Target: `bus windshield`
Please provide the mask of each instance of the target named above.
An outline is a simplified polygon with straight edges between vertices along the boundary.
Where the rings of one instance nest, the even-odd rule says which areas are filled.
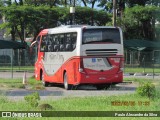
[[[101,43],[100,42],[102,43],[107,42],[112,43],[116,43],[120,44],[121,43],[120,36],[120,32],[118,28],[103,28],[99,29],[84,29],[83,32],[83,37],[82,44],[97,43],[97,42]]]

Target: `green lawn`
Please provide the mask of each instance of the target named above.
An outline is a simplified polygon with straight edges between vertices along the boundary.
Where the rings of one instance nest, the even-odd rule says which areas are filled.
[[[34,66],[13,66],[13,68],[11,66],[1,66],[0,69],[0,71],[12,71],[12,68],[13,70],[14,71],[34,71]]]
[[[89,97],[85,97],[81,98],[77,97],[73,98],[74,97],[68,98],[70,97],[58,100],[54,99],[50,100],[51,99],[42,100],[41,99],[40,104],[45,103],[47,103],[53,106],[53,111],[160,111],[160,106],[159,108],[160,102],[160,100],[158,96],[155,100],[149,100],[148,98],[144,97],[140,97],[140,96],[136,94],[132,94],[130,95],[111,96]],[[30,111],[39,110],[38,108],[34,108],[24,101],[21,101],[17,102],[8,100],[5,97],[1,96],[0,99],[0,110],[8,111],[12,110],[19,111],[19,110],[24,111]],[[122,103],[123,104],[125,102],[134,102],[134,104],[132,106],[131,104],[127,105],[113,105],[113,102],[117,102],[117,101]],[[140,102],[147,103],[141,106]]]
[[[53,111],[107,111],[156,111],[160,111],[160,90],[158,85],[157,90],[157,94],[154,100],[150,100],[150,99],[146,97],[142,97],[136,94],[129,94],[117,96],[105,96],[85,97],[81,98],[77,97],[68,97],[61,99],[57,100],[56,98],[51,99],[41,100],[39,101],[39,105],[42,104],[50,104],[53,108],[52,112]],[[0,100],[0,111],[40,111],[40,109],[36,107],[36,108],[30,106],[25,100],[19,101],[13,101],[8,99],[2,94],[1,93]],[[83,118],[81,117],[77,118],[73,117],[57,117],[53,118],[36,118],[39,120],[49,120],[55,119],[62,120],[60,119],[67,120],[65,119],[72,120],[79,120],[83,119],[88,120],[92,119],[99,120],[103,119],[103,120],[107,119],[116,120],[114,119],[123,120],[129,120],[127,119],[135,120],[139,119],[146,120],[157,120],[160,118],[152,117],[148,118],[144,117],[129,117],[131,118],[125,117],[106,117],[108,118],[102,117],[91,117],[93,118],[87,117]],[[4,84],[9,86],[14,84],[21,84],[22,80],[20,79],[0,79],[0,85]],[[32,78],[31,77],[28,81],[30,85],[34,86],[42,84],[39,82]],[[137,82],[143,81],[147,82],[151,80],[147,79],[141,79],[136,78],[131,80]],[[20,120],[23,118],[17,118],[15,120]],[[32,120],[35,120],[35,118],[32,118]],[[117,103],[122,103],[120,104],[115,104]],[[29,118],[24,119],[28,120]],[[4,119],[8,120],[8,118]],[[127,80],[128,79],[124,80],[127,81]]]
[[[7,89],[5,90],[9,89],[13,89],[17,88],[24,89],[25,87],[22,83],[22,79],[4,79],[0,78],[0,85],[1,89]],[[38,89],[44,89],[43,85],[42,85],[41,81],[38,81],[33,78],[29,78],[28,80],[27,78],[27,83],[29,86],[29,88],[33,90]]]
[[[135,72],[142,73],[153,73],[153,71],[156,73],[160,73],[160,68],[153,68],[155,69],[151,68],[144,68],[146,69],[142,68],[137,68],[125,67],[124,69],[124,73],[137,73]]]
[[[54,100],[54,99],[51,100],[47,99],[42,101],[42,99],[39,104],[42,104],[47,103],[53,106],[53,111],[107,111],[105,112],[110,111],[160,111],[160,106],[159,108],[160,102],[160,96],[159,96],[154,100],[149,100],[148,98],[144,97],[140,97],[140,96],[136,94],[132,94],[130,95],[112,96],[107,97],[107,96],[96,97],[72,98],[66,98],[58,100]],[[40,109],[31,107],[29,104],[24,101],[16,102],[8,100],[5,97],[1,96],[0,99],[0,110],[3,111],[37,111]],[[124,105],[125,104],[119,105],[113,105],[113,102],[119,102],[123,103],[128,102],[134,102],[134,104]],[[148,104],[140,104],[141,102],[146,103]],[[143,119],[146,120],[145,116]],[[90,119],[88,118],[82,118],[85,119]],[[124,117],[120,118],[118,119],[124,119],[122,118]],[[74,118],[69,118],[72,119],[76,119]],[[114,117],[111,119],[115,119]],[[95,118],[93,119],[97,119],[99,118]],[[62,118],[57,118],[60,119]]]

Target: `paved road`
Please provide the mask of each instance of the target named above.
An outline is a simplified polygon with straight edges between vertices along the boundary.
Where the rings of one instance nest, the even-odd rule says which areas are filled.
[[[14,73],[10,72],[0,72],[0,78],[10,79],[11,78],[23,78],[23,77],[25,73],[23,72],[12,72]],[[26,72],[26,77],[28,78],[33,76],[34,74],[35,73]]]
[[[115,86],[110,88],[107,90],[96,90],[96,88],[92,86],[83,86],[77,90],[73,90],[67,91],[62,87],[57,86],[55,87],[48,87],[44,90],[37,90],[41,97],[41,99],[49,99],[47,98],[54,99],[58,99],[66,97],[77,97],[94,96],[105,96],[116,95],[127,94],[134,93],[137,86],[138,85],[129,83],[126,84],[122,83],[124,84],[119,84]],[[13,89],[15,90],[11,90],[3,91],[5,90],[0,90],[0,93],[4,93],[9,99],[14,100],[24,100],[24,96],[33,92],[36,92],[32,90],[22,89]],[[11,78],[11,74],[12,75],[10,72],[0,72],[0,78]],[[24,72],[14,72],[13,75],[13,78],[23,78],[24,74]],[[33,73],[26,73],[26,77],[28,78],[34,75]],[[136,76],[135,77],[147,77],[148,79],[148,76]],[[125,75],[124,77],[133,77],[135,76],[129,76]],[[151,76],[149,76],[149,77],[153,77]]]
[[[18,89],[11,90],[3,91],[5,90],[0,90],[0,94],[1,93],[5,94],[8,98],[15,101],[18,100],[24,100],[24,96],[30,94],[34,92],[38,92],[40,95],[41,99],[54,99],[56,100],[61,98],[70,97],[78,97],[95,96],[107,96],[116,95],[127,94],[134,93],[137,86],[136,84],[126,83],[128,84],[119,84],[110,88],[107,90],[96,90],[96,88],[92,86],[82,86],[77,90],[70,90],[68,91],[66,90],[62,87],[46,87],[46,89],[44,90],[36,90]]]

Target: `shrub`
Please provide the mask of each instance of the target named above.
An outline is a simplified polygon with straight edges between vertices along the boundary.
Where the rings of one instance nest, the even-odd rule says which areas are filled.
[[[145,96],[151,99],[152,98],[154,98],[156,94],[156,90],[155,85],[151,84],[153,83],[148,82],[146,83],[141,83],[139,87],[138,87],[136,91],[139,95],[144,96]]]
[[[25,100],[33,107],[37,107],[38,106],[38,102],[40,99],[39,93],[37,92],[35,92],[31,94],[24,97]]]
[[[42,111],[47,110],[52,110],[53,108],[51,105],[47,104],[42,104],[37,107]]]

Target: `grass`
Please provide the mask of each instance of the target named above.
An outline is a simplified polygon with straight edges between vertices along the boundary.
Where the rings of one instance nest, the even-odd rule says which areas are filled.
[[[53,105],[56,110],[66,110],[81,111],[85,110],[86,111],[124,111],[142,111],[153,110],[157,111],[160,110],[160,108],[156,105],[159,105],[160,100],[154,101],[150,101],[150,105],[145,106],[145,105],[142,106],[138,105],[138,101],[149,101],[149,99],[148,98],[144,98],[139,96],[135,94],[131,94],[133,95],[114,96],[106,97],[107,96],[95,97],[75,98],[69,98],[63,99],[59,101],[53,101],[52,100],[51,105]],[[114,101],[127,102],[131,101],[135,102],[135,104],[134,106],[122,105],[123,106],[112,105],[112,102],[116,102]],[[47,102],[49,102],[48,100]]]
[[[145,78],[144,78],[130,77],[128,78],[126,77],[125,76],[123,80],[126,81],[139,82],[139,83],[142,82],[148,82],[150,81],[153,82],[157,80],[155,78],[154,80],[152,79],[147,78],[149,79]]]
[[[131,95],[113,96],[106,97],[108,96],[95,97],[73,98],[66,98],[58,100],[48,100],[42,101],[39,103],[48,103],[53,106],[55,112],[56,111],[96,111],[160,111],[160,106],[159,108],[160,102],[160,100],[157,96],[157,99],[153,101],[152,101],[147,98],[138,96],[137,94],[131,94]],[[0,110],[7,111],[20,111],[18,110],[25,111],[35,111],[39,110],[37,108],[33,108],[24,101],[17,102],[13,101],[10,101],[6,99],[4,103],[4,97],[1,97],[0,100]],[[111,105],[113,104],[111,103],[115,101],[127,102],[131,101],[135,102],[135,105],[131,106],[130,104],[129,106],[125,105],[117,106],[119,105]],[[138,104],[139,101],[144,102],[150,102],[150,104],[148,105],[142,105]]]
[[[136,94],[132,94],[116,96],[107,96],[85,97],[81,98],[77,97],[68,97],[61,99],[57,100],[53,98],[53,99],[40,100],[39,104],[45,104],[45,103],[49,104],[53,107],[53,111],[107,111],[156,111],[160,111],[160,89],[158,86],[157,88],[157,95],[155,99],[154,100],[150,100],[150,99],[146,97],[142,97]],[[0,95],[0,111],[41,111],[37,108],[34,108],[30,106],[27,102],[23,101],[14,101],[7,99],[4,95]],[[80,118],[72,117],[53,117],[55,118],[53,119],[63,120],[67,120],[65,119],[72,120],[79,120],[83,119],[88,120],[92,119],[95,120],[104,120],[108,119],[115,120],[115,119],[122,120],[129,120],[127,119],[135,120],[139,119],[146,120],[157,120],[160,118],[152,117],[154,118],[138,117],[129,117],[131,118],[125,117],[106,117],[108,118],[102,117],[84,117],[86,118],[78,117]],[[14,85],[14,87],[18,87],[18,83],[19,85],[23,84],[21,79],[0,79],[0,86],[3,85],[8,88],[13,88],[10,86]],[[154,81],[150,79],[134,78],[125,78],[125,81],[129,81],[140,82],[144,81],[148,82],[149,81]],[[41,85],[41,81],[37,81],[33,78],[28,79],[28,84],[36,88],[37,85]],[[39,120],[52,120],[53,118],[36,118]],[[115,105],[112,103],[116,102],[124,103],[121,105]],[[135,103],[133,104],[128,104],[130,105],[123,104],[127,102],[128,103]],[[19,120],[23,118],[15,118],[15,120]],[[24,120],[28,120],[29,118],[24,118]],[[8,120],[8,118],[4,118],[4,120]],[[30,119],[35,120],[35,118],[30,118]],[[144,104],[139,104],[142,103]]]
[[[14,88],[24,89],[26,85],[23,85],[22,83],[22,79],[0,79],[0,85],[1,89],[16,89]],[[42,85],[41,81],[36,81],[34,78],[30,78],[26,81],[28,82],[27,85],[29,88],[30,89],[34,90],[39,89],[44,89],[44,87]]]
[[[160,106],[159,108],[160,102],[160,96],[157,97],[154,101],[149,99],[145,97],[142,97],[136,94],[130,94],[132,95],[113,96],[108,96],[110,97],[104,96],[96,97],[72,98],[66,98],[58,100],[54,100],[54,99],[51,100],[47,99],[39,102],[41,104],[47,103],[53,106],[53,111],[107,111],[105,112],[110,111],[160,111]],[[40,110],[36,108],[33,108],[24,101],[16,102],[7,100],[6,98],[1,97],[0,100],[0,110],[3,111],[36,111]],[[113,105],[112,103],[117,101],[122,102],[129,102],[131,101],[135,103],[134,105],[123,105],[117,106],[119,105]],[[145,103],[146,102],[150,104],[139,104],[139,102],[141,102]],[[65,118],[56,118],[59,119],[67,119]],[[141,118],[144,120],[146,120],[146,118]],[[115,119],[114,116],[113,118],[109,118],[111,119]],[[70,119],[76,119],[74,118],[67,118]],[[95,119],[101,119],[99,118],[92,118]],[[120,118],[122,117],[119,118],[120,120],[124,117]],[[83,119],[81,118],[75,118],[78,119]],[[88,118],[82,118],[85,119],[90,119]],[[104,119],[107,119],[103,117],[101,117]],[[125,119],[127,119],[127,118],[123,118]],[[47,119],[49,118],[44,118]],[[156,119],[155,117],[154,120]]]
[[[123,79],[124,82],[133,82],[140,83],[149,82],[153,83],[158,84],[160,83],[160,79],[154,79],[144,78],[130,77],[129,78],[125,77]]]
[[[13,66],[13,71],[34,71],[34,66]],[[10,66],[1,66],[0,69],[0,71],[12,71],[12,67]]]
[[[137,73],[135,72],[142,73],[153,73],[153,68],[145,68],[145,69],[141,67],[142,68],[137,68],[125,67],[124,69],[124,73]],[[158,68],[154,68],[154,73],[160,73],[160,69]]]

